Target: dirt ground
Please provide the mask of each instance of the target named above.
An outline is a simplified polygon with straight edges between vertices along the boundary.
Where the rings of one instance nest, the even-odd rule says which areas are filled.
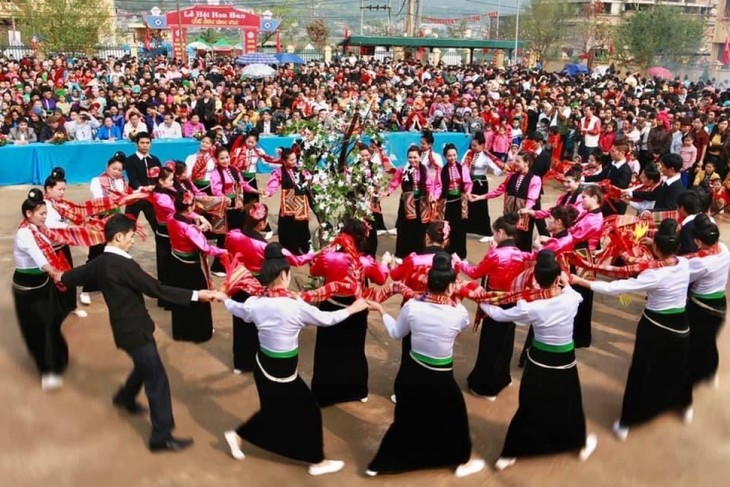
[[[593,326],[594,346],[577,351],[588,430],[598,434],[598,449],[585,464],[568,454],[518,461],[515,466],[499,474],[491,468],[465,479],[456,479],[450,471],[438,470],[369,478],[363,474],[392,418],[393,406],[388,399],[400,359],[400,344],[388,338],[380,319],[371,318],[366,348],[370,367],[370,402],[350,403],[323,410],[325,455],[347,462],[343,472],[318,478],[309,476],[304,467],[245,444],[246,460],[236,462],[230,457],[221,433],[234,428],[258,409],[258,399],[251,374],[232,375],[231,319],[221,304],[213,307],[216,332],[210,341],[201,345],[174,342],[171,338],[170,316],[148,299],[148,306],[157,325],[156,339],[171,382],[177,435],[194,437],[194,447],[181,453],[151,454],[146,447],[150,419],[125,416],[111,406],[111,397],[132,367],[129,358],[114,347],[106,308],[100,295],[94,295],[86,320],[71,316],[62,327],[72,356],[62,391],[44,394],[15,322],[10,285],[13,267],[12,248],[21,203],[29,187],[0,187],[0,222],[0,271],[6,277],[0,297],[0,312],[6,317],[0,329],[0,425],[4,436],[0,448],[0,486],[231,486],[235,485],[276,486],[406,485],[573,486],[721,485],[730,473],[730,407],[730,360],[726,360],[730,339],[727,332],[720,335],[721,362],[719,391],[706,386],[695,390],[695,419],[692,425],[683,424],[678,415],[667,414],[632,431],[625,444],[615,440],[609,428],[618,415],[643,298],[636,296],[627,308],[620,305],[617,298],[596,297]],[[521,371],[513,364],[514,383],[493,402],[474,397],[466,391],[465,379],[474,362],[479,337],[468,329],[456,342],[454,375],[465,392],[475,453],[492,464],[500,453],[509,421],[516,410]],[[300,372],[307,382],[311,376],[314,330],[306,329],[301,336]],[[154,271],[154,241],[138,242],[131,253],[148,271]],[[468,244],[469,261],[477,261],[483,254],[485,245],[470,237]],[[397,201],[393,196],[384,205],[386,225],[393,225]],[[76,202],[89,197],[87,186],[73,186],[66,194]],[[395,236],[380,236],[379,253],[394,250]],[[86,249],[73,249],[76,264],[85,262]],[[521,350],[526,330],[519,329],[514,352]],[[552,186],[544,200],[552,204],[558,191]],[[386,303],[391,313],[397,313],[397,297]],[[491,202],[491,215],[499,215],[501,202]],[[723,223],[724,241],[729,243],[730,225]],[[271,213],[276,214],[278,201],[270,199]],[[473,315],[474,303],[466,303]]]

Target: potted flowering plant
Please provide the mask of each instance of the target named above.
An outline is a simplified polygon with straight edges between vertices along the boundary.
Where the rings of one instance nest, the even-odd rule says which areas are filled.
[[[61,132],[57,132],[49,139],[48,140],[49,143],[57,145],[61,145],[69,140],[67,136]]]
[[[8,141],[8,139],[6,135],[4,134],[0,134],[0,147],[7,145]]]

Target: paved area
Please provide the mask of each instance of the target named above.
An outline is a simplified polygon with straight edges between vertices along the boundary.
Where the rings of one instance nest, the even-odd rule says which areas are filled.
[[[231,460],[221,434],[249,417],[259,406],[252,376],[231,374],[231,318],[220,305],[214,305],[215,336],[203,345],[172,342],[169,316],[148,299],[148,306],[158,326],[156,337],[171,383],[178,435],[195,437],[194,447],[182,453],[152,455],[146,448],[149,418],[132,418],[111,408],[111,397],[132,366],[127,356],[114,348],[106,308],[100,295],[95,295],[86,320],[71,316],[62,328],[70,347],[71,360],[63,389],[56,393],[42,393],[37,375],[24,346],[14,316],[10,284],[14,230],[20,218],[20,205],[29,187],[0,187],[0,271],[5,277],[0,298],[0,312],[5,317],[0,328],[0,418],[4,441],[0,442],[0,486],[237,486],[342,486],[377,485],[562,486],[583,485],[604,486],[725,485],[730,471],[730,366],[728,333],[721,334],[721,388],[699,387],[695,393],[695,423],[684,426],[679,417],[668,414],[633,431],[625,443],[616,442],[609,429],[618,415],[634,340],[634,334],[643,300],[637,296],[627,308],[620,305],[617,298],[596,297],[594,312],[594,347],[577,352],[588,430],[598,433],[598,448],[588,462],[580,463],[574,455],[560,455],[519,461],[516,466],[499,474],[490,469],[466,479],[456,479],[450,471],[436,470],[370,479],[363,474],[393,416],[393,406],[388,399],[400,357],[400,344],[388,338],[379,319],[371,318],[367,343],[370,371],[370,402],[334,406],[323,411],[326,456],[347,462],[343,472],[318,478],[310,477],[303,465],[281,459],[247,444],[244,448],[248,458],[239,462]],[[464,384],[475,358],[478,336],[468,330],[457,340],[455,373],[458,382],[464,387],[475,453],[493,463],[501,450],[509,421],[516,408],[521,370],[513,366],[514,383],[492,403],[469,395]],[[311,378],[314,330],[307,329],[301,335],[300,372],[307,382]],[[131,254],[149,271],[154,270],[154,240],[137,243]],[[485,246],[472,238],[468,243],[469,260],[474,261],[482,257]],[[76,202],[88,197],[87,186],[73,186],[66,193]],[[393,197],[385,203],[386,223],[393,224],[397,201]],[[395,237],[380,237],[380,252],[394,249]],[[86,249],[74,249],[75,262],[85,262]],[[518,330],[515,353],[521,348],[526,332]],[[491,215],[501,214],[501,201],[491,203]],[[730,242],[730,225],[723,223],[724,241]],[[386,307],[395,314],[399,301],[393,298]],[[550,187],[545,201],[554,202],[557,192]],[[279,203],[271,200],[272,215]]]

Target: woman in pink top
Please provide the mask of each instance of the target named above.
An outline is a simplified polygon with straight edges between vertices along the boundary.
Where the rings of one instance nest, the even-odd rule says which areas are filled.
[[[513,166],[514,172],[508,175],[498,188],[484,195],[472,196],[472,201],[489,199],[504,195],[503,214],[515,213],[524,208],[532,209],[540,196],[542,184],[540,177],[533,174],[531,169],[534,158],[532,154],[527,152],[520,152],[517,157]],[[532,233],[534,226],[534,219],[528,215],[523,215],[518,223],[515,238],[517,246],[520,250],[527,252],[531,251],[532,245]]]
[[[359,401],[366,402],[368,398],[368,364],[364,349],[367,330],[368,309],[352,315],[335,327],[319,327],[317,331],[311,388],[321,408],[342,402]],[[368,280],[376,285],[384,285],[388,276],[387,264],[391,256],[386,252],[381,265],[372,257],[364,254],[367,247],[368,232],[372,231],[362,221],[351,221],[345,223],[342,233],[351,236],[355,251],[353,255],[343,249],[339,251],[325,251],[316,257],[310,267],[310,275],[324,277],[325,283],[345,281],[349,278],[360,279],[363,287]],[[335,311],[346,308],[356,300],[357,296],[335,296],[319,305],[321,311]]]
[[[263,234],[268,224],[268,207],[260,202],[255,202],[247,206],[245,226],[243,230],[236,229],[229,231],[225,238],[225,247],[232,257],[239,260],[253,275],[258,275],[265,259],[265,249],[267,242]],[[247,322],[233,315],[233,372],[237,374],[253,371],[255,367],[255,356],[260,347],[257,330],[253,323]],[[310,263],[315,254],[310,253],[296,257],[284,248],[283,253],[290,266],[299,267]],[[250,296],[242,290],[230,297],[236,302],[245,302]]]
[[[580,188],[580,180],[582,176],[582,171],[578,168],[567,170],[564,176],[563,185],[565,192],[558,197],[554,207],[564,206],[568,205],[574,207],[581,215],[584,211],[582,203],[583,197],[583,193]],[[524,208],[519,211],[520,214],[527,214],[532,216],[536,219],[544,219],[550,216],[550,209],[536,210]]]
[[[511,134],[508,133],[506,128],[504,125],[500,125],[497,132],[492,141],[491,153],[504,163],[507,159],[507,155],[511,146],[512,142]]]
[[[205,126],[200,122],[200,118],[198,114],[193,114],[188,121],[185,122],[182,127],[183,137],[187,138],[191,138],[200,133],[205,134],[206,130]]]
[[[443,219],[449,223],[450,229],[449,240],[450,238],[449,252],[455,253],[461,258],[466,258],[467,253],[466,242],[466,236],[468,217],[468,200],[473,186],[468,167],[459,163],[457,150],[454,144],[446,144],[443,151],[447,163],[440,169],[439,174],[441,182],[439,190],[440,194],[435,196],[443,207]]]
[[[425,165],[421,164],[421,150],[415,146],[411,146],[407,152],[408,166],[397,170],[388,189],[386,196],[390,195],[400,186],[402,191],[396,224],[398,231],[397,235],[395,255],[402,258],[413,252],[418,252],[422,251],[426,226],[431,221],[432,213],[432,204],[435,199],[435,195],[440,194],[441,188],[440,179],[432,180]]]
[[[195,290],[211,288],[207,256],[221,256],[227,252],[215,246],[209,245],[206,237],[195,222],[193,210],[194,198],[192,193],[186,191],[177,197],[175,203],[175,213],[167,220],[171,250],[169,270],[169,278],[178,287]],[[194,302],[187,306],[172,305],[172,329],[173,339],[198,343],[205,342],[212,337],[213,327],[210,303]]]

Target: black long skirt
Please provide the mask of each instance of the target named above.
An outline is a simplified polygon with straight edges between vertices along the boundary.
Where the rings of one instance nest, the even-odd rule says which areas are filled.
[[[156,256],[156,266],[157,278],[159,282],[166,285],[171,283],[170,277],[168,274],[168,268],[171,264],[171,248],[169,235],[167,225],[158,222],[155,232]],[[168,309],[172,306],[163,300],[159,299],[158,302],[158,306]]]
[[[77,308],[77,291],[76,287],[70,287],[63,291],[59,291],[56,287],[56,292],[60,300],[62,301],[64,309],[68,310],[69,312]],[[58,250],[66,257],[66,258],[71,267],[73,268],[73,259],[69,245],[65,245]]]
[[[680,411],[692,404],[692,389],[688,371],[689,327],[685,313],[663,315],[645,309],[637,328],[635,346],[624,395],[620,424],[627,427],[647,421],[668,410]]]
[[[253,323],[244,321],[240,318],[233,316],[233,346],[233,368],[245,372],[253,371],[256,365],[255,358],[257,352],[260,348],[257,329]],[[241,302],[245,302],[249,296],[246,292],[240,291],[231,297],[234,301]]]
[[[297,220],[293,217],[283,216],[280,213],[278,221],[278,233],[279,241],[281,245],[295,255],[302,255],[308,253],[310,249],[310,245],[311,235],[309,229],[309,220]]]
[[[395,408],[394,420],[385,434],[375,458],[371,462],[367,469],[383,474],[430,468],[455,467],[469,461],[471,454],[471,444],[466,406],[462,393],[454,379],[452,369],[434,370],[419,363],[409,355],[403,361]]]
[[[89,247],[87,260],[86,262],[87,264],[97,257],[103,254],[104,250],[106,244],[102,243]],[[83,292],[89,293],[99,291],[98,283],[94,282],[86,284],[83,288]]]
[[[511,458],[558,453],[579,450],[586,444],[586,429],[581,390],[574,349],[568,352],[547,352],[534,347],[529,348],[527,362],[520,385],[518,409],[510,422],[501,457]]]
[[[310,463],[319,463],[324,460],[322,421],[321,411],[313,395],[297,372],[298,357],[284,358],[272,358],[261,352],[256,355],[258,363],[253,373],[260,401],[260,410],[236,429],[238,435],[256,446],[285,457]]]
[[[243,201],[244,205],[260,201],[260,195],[257,193],[251,193],[245,192],[243,195]],[[247,173],[244,173],[244,178],[247,183],[253,188],[258,189],[257,179],[255,174],[251,175]],[[263,232],[269,232],[271,229],[268,222]]]
[[[365,350],[368,311],[364,310],[351,316],[337,325],[329,327],[318,327],[314,355],[313,373],[311,385],[311,390],[321,408],[339,403],[359,400],[368,396],[368,366]],[[353,297],[338,297],[322,303],[319,307],[322,311],[339,311],[355,301]]]
[[[462,219],[461,205],[461,201],[460,197],[456,197],[452,200],[447,200],[445,208],[445,220],[449,222],[450,229],[449,238],[449,245],[448,250],[452,253],[456,253],[461,259],[465,259],[467,255],[466,238],[466,234],[467,220]]]
[[[172,334],[174,340],[199,343],[207,341],[212,337],[212,319],[210,303],[192,302],[189,306],[171,305],[172,313]],[[205,259],[205,256],[189,257],[184,258],[171,253],[169,268],[169,277],[176,287],[193,290],[208,289],[208,282],[201,266],[200,258]],[[207,265],[206,260],[202,264]]]
[[[493,235],[489,213],[487,199],[475,202],[469,202],[469,216],[466,227],[467,233],[488,236]],[[482,195],[489,193],[488,181],[486,176],[472,176],[473,185],[472,190],[472,195]]]
[[[590,347],[592,339],[592,319],[593,301],[594,295],[593,291],[589,288],[577,285],[574,289],[583,297],[583,301],[579,305],[574,321],[573,332],[573,340],[576,348],[586,348]]]
[[[386,226],[385,225],[383,216],[382,212],[373,212],[372,214],[372,218],[373,224],[372,228],[374,231],[387,230]]]
[[[245,225],[245,216],[244,211],[230,208],[226,210],[226,220],[228,231],[235,229],[243,230]],[[211,267],[211,272],[225,272],[225,267],[218,257],[216,257]],[[225,234],[219,234],[215,236],[216,244],[219,248],[224,248],[225,244]]]
[[[533,245],[533,239],[532,237],[535,224],[535,218],[530,217],[528,226],[528,230],[516,230],[515,235],[515,243],[518,249],[527,252],[531,252]]]
[[[514,322],[498,322],[489,317],[485,317],[482,322],[481,327],[478,353],[474,367],[467,379],[468,386],[474,392],[480,395],[495,397],[498,393],[512,382],[510,369],[514,346],[515,326]],[[509,309],[515,305],[503,306],[503,309]]]
[[[717,372],[719,363],[719,355],[717,347],[717,337],[725,321],[727,305],[726,298],[707,299],[694,296],[690,296],[686,310],[690,328],[689,349],[689,362],[690,378],[693,385],[713,378]]]
[[[405,216],[403,200],[399,204],[396,225],[397,231],[396,246],[395,253],[396,257],[403,258],[414,252],[418,253],[423,250],[425,234],[427,225],[421,222],[420,217],[420,212],[417,211],[417,218],[408,220]]]
[[[25,343],[35,363],[38,370],[41,374],[53,373],[60,374],[66,369],[68,362],[68,347],[65,339],[61,331],[61,326],[64,319],[71,310],[68,306],[67,300],[57,289],[47,274],[28,274],[15,272],[13,276],[13,295],[17,320]]]
[[[374,213],[369,221],[371,228],[368,234],[365,245],[364,254],[371,256],[375,258],[377,254],[378,244],[378,238],[376,226],[376,221],[375,216],[380,215],[382,221],[382,215]]]

